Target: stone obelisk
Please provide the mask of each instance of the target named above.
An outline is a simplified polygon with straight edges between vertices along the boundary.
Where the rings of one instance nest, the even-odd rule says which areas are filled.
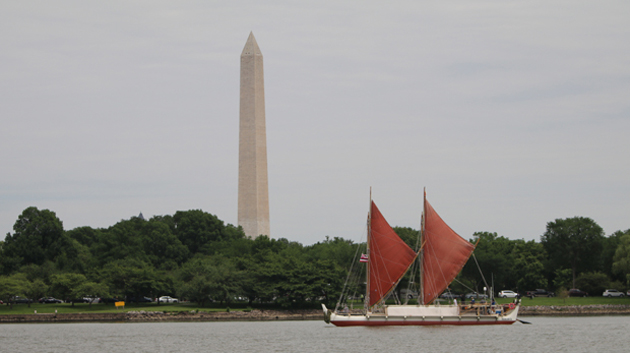
[[[241,55],[240,88],[239,170],[238,209],[238,225],[242,226],[246,235],[255,238],[261,235],[270,236],[268,187],[265,114],[263,59],[262,55],[252,32],[250,34]]]

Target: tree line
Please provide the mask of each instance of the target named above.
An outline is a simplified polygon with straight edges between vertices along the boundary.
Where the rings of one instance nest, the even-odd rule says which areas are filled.
[[[323,241],[307,246],[283,238],[273,239],[263,236],[252,239],[245,236],[241,228],[223,222],[214,215],[200,210],[178,211],[173,215],[157,216],[147,220],[140,216],[121,221],[108,228],[80,227],[65,231],[62,222],[53,211],[28,207],[16,220],[13,229],[0,244],[0,299],[9,302],[15,295],[36,298],[50,296],[69,301],[87,296],[109,298],[174,296],[207,305],[211,302],[227,305],[240,300],[251,306],[272,305],[278,307],[311,307],[321,302],[331,305],[338,299],[349,269],[361,245],[339,237],[326,237]],[[469,288],[480,289],[485,283],[477,270],[477,265],[491,278],[495,288],[522,291],[538,288],[580,288],[598,296],[606,287],[627,288],[630,270],[630,230],[604,236],[602,228],[588,218],[578,217],[550,222],[540,242],[508,239],[495,233],[483,232],[475,233],[470,241],[479,242],[474,259],[468,262],[451,288],[461,294]],[[395,231],[411,246],[415,246],[418,230],[396,227]]]

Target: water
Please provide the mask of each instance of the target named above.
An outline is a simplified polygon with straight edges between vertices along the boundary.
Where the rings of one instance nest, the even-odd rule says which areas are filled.
[[[602,316],[598,317],[526,317],[533,325],[487,326],[394,327],[350,327],[340,328],[317,321],[251,322],[161,323],[94,323],[72,324],[0,324],[0,352],[56,353],[67,352],[249,352],[326,352],[330,351],[355,352],[502,352],[530,350],[540,352],[589,352],[613,349],[620,351],[626,348],[629,341],[630,316]]]

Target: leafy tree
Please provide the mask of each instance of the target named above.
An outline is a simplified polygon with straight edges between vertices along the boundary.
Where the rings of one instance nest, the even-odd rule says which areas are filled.
[[[50,279],[51,275],[57,272],[55,265],[52,261],[45,261],[42,265],[30,264],[23,266],[19,268],[18,272],[24,274],[29,281],[33,282],[37,280],[41,280],[45,283],[50,283]]]
[[[116,260],[132,258],[152,264],[154,268],[163,269],[175,269],[188,258],[189,254],[188,250],[172,232],[171,227],[160,218],[153,218],[149,221],[133,216],[130,220],[124,220],[109,228],[98,233],[99,238],[92,242],[93,252],[98,255],[101,265]]]
[[[0,276],[0,298],[8,304],[10,303],[12,309],[12,298],[16,296],[25,296],[25,294],[28,290],[28,282],[24,276],[16,275],[12,276]]]
[[[104,280],[108,283],[113,294],[120,296],[140,297],[148,295],[152,295],[163,289],[164,284],[159,279],[153,267],[147,263],[137,259],[131,258],[123,260],[117,260],[112,262],[107,265],[102,274]]]
[[[65,235],[59,240],[60,252],[56,259],[57,268],[63,271],[82,273],[86,273],[90,267],[92,267],[95,263],[91,252],[88,246],[82,244],[78,241]]]
[[[334,263],[339,268],[343,269],[344,273],[340,276],[344,277],[348,274],[344,272],[351,268],[352,261],[359,261],[353,257],[356,257],[359,244],[354,244],[353,241],[344,239],[339,237],[335,237],[332,239],[326,237],[325,241],[308,246],[303,249],[305,261],[309,262],[324,261],[328,261]]]
[[[101,229],[94,229],[85,225],[84,227],[79,227],[65,232],[68,237],[77,241],[81,244],[87,246],[88,248],[98,242],[101,236]]]
[[[582,290],[586,291],[591,296],[597,295],[601,295],[605,289],[609,287],[610,283],[610,280],[607,275],[601,272],[587,272],[580,274],[576,281],[577,286]]]
[[[167,224],[153,219],[143,224],[142,233],[143,237],[142,242],[144,250],[152,264],[157,268],[165,268],[174,269],[186,259],[189,255],[189,250],[171,231]]]
[[[75,295],[75,290],[85,283],[87,280],[85,276],[81,274],[73,273],[64,273],[62,274],[55,274],[51,276],[51,283],[50,290],[54,296],[65,301],[72,301],[72,306],[74,306],[74,301],[78,298]]]
[[[19,216],[13,227],[14,231],[13,235],[7,234],[3,248],[3,265],[5,273],[9,273],[15,271],[19,266],[33,263],[39,265],[48,260],[53,260],[60,252],[58,240],[63,236],[64,232],[62,223],[56,216],[54,212],[47,210],[39,210],[35,207],[29,207]]]
[[[474,286],[478,288],[484,285],[482,277],[477,266],[477,262],[490,286],[492,277],[496,288],[515,288],[517,284],[512,272],[514,260],[513,254],[514,242],[502,236],[498,236],[497,233],[483,232],[474,232],[471,242],[477,244],[474,254],[477,261],[471,260],[464,266],[463,273],[468,280],[472,281]]]
[[[142,227],[146,221],[136,217],[132,217],[131,219],[122,221],[107,229],[102,231],[98,240],[92,247],[92,253],[99,257],[98,258],[101,266],[113,261],[127,259],[136,259],[142,262],[149,262],[149,258],[144,250],[143,242]]]
[[[554,274],[554,279],[553,283],[556,290],[557,292],[561,288],[565,288],[565,289],[573,284],[572,277],[572,273],[571,269],[556,269],[555,273]]]
[[[184,245],[188,247],[189,251],[194,254],[200,251],[209,242],[232,239],[234,237],[242,237],[243,233],[235,232],[233,228],[225,227],[223,222],[214,215],[198,210],[190,210],[188,211],[177,211],[173,217],[173,221],[174,233]]]
[[[603,229],[598,225],[592,219],[584,217],[574,217],[565,219],[557,219],[553,222],[548,222],[545,234],[541,236],[541,242],[548,254],[551,264],[554,268],[569,268],[572,270],[573,288],[575,288],[577,275],[581,272],[593,268],[597,268],[600,263],[600,257],[604,235]]]
[[[214,258],[206,256],[197,256],[185,264],[180,271],[180,278],[183,283],[179,292],[181,296],[197,302],[202,306],[211,299],[229,303],[234,296],[239,296],[242,291],[242,282],[243,274],[235,265],[232,261],[224,258]]]
[[[618,247],[619,247],[621,239],[626,234],[630,235],[630,229],[623,232],[618,230],[609,236],[604,238],[602,251],[601,255],[602,259],[602,267],[599,269],[590,269],[593,270],[600,270],[609,276],[611,279],[620,280],[624,282],[626,281],[625,274],[620,273],[613,270],[614,257]]]
[[[73,289],[72,294],[71,294],[73,298],[92,297],[90,298],[105,297],[110,297],[109,289],[107,285],[103,283],[98,283],[89,281],[85,281]],[[92,300],[88,303],[92,306]]]
[[[25,289],[25,294],[28,298],[32,298],[34,301],[46,295],[49,287],[40,279],[36,279],[32,282],[28,283],[28,284]]]
[[[612,268],[615,273],[625,277],[626,282],[626,286],[630,286],[630,230],[628,230],[625,235],[621,236],[620,239],[619,244],[614,255]]]
[[[517,291],[522,292],[533,289],[540,288],[547,288],[548,281],[544,274],[544,266],[542,261],[546,255],[542,244],[531,241],[517,240],[514,249],[514,267],[513,274],[517,281]]]

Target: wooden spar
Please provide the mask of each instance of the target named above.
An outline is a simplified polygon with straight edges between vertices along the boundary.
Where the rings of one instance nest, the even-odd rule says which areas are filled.
[[[426,206],[426,186],[423,190],[424,197],[423,200],[423,211],[421,219],[420,239],[421,247],[419,251],[419,264],[420,284],[420,288],[419,293],[420,299],[419,303],[425,304],[424,299],[424,280],[423,267],[424,239],[425,224]]]
[[[368,258],[366,274],[366,293],[365,297],[364,306],[366,313],[369,309],[370,297],[370,265],[372,258],[370,252],[371,225],[372,198],[372,190],[370,186],[370,198],[368,215],[367,224],[367,234],[366,251]]]

